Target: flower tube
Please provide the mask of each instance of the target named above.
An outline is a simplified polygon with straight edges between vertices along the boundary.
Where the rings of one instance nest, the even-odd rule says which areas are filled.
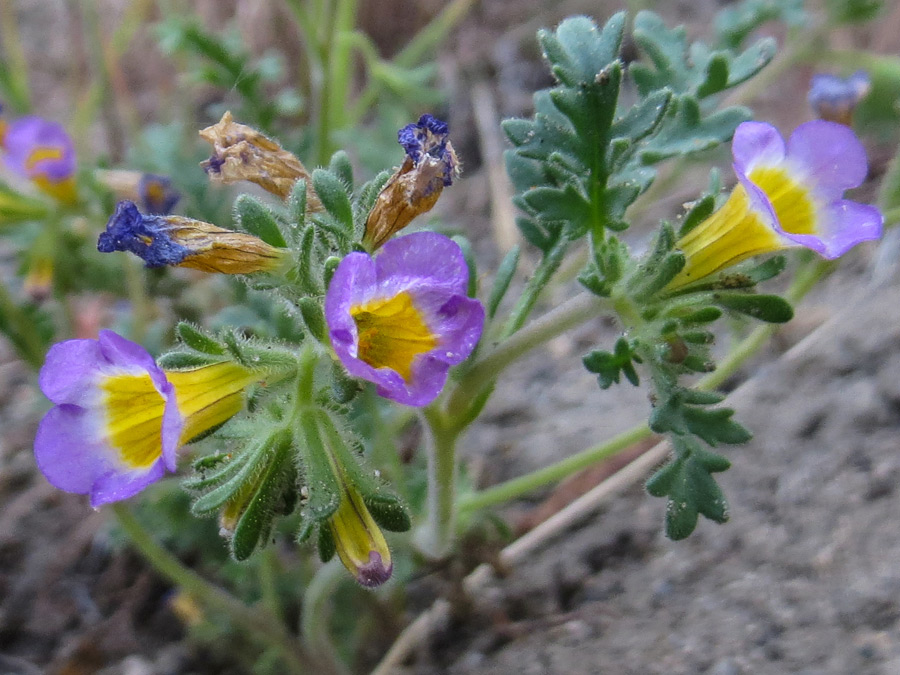
[[[72,140],[61,125],[35,116],[26,116],[7,124],[0,140],[3,150],[3,160],[9,170],[33,182],[39,189],[62,202],[71,204],[77,202],[77,195],[74,175],[76,167],[76,158]]]
[[[67,492],[89,495],[93,507],[130,497],[175,468],[177,447],[224,423],[243,407],[243,388],[260,378],[259,374],[229,361],[183,371],[163,371],[144,348],[110,331],[101,331],[98,339],[79,339],[60,342],[51,348],[39,376],[40,389],[55,405],[40,422],[34,444],[36,464],[51,484]]]
[[[407,226],[416,216],[428,212],[436,203],[444,187],[450,185],[459,174],[459,162],[453,148],[448,139],[449,131],[447,124],[425,113],[417,123],[407,125],[398,132],[398,141],[406,151],[406,157],[403,164],[388,181],[380,193],[366,223],[363,243],[370,252],[378,249],[394,234]]]
[[[226,274],[248,274],[258,272],[278,272],[289,260],[289,253],[286,249],[276,248],[254,236],[221,228],[208,223],[179,216],[143,215],[132,201],[121,201],[108,222],[106,231],[99,235],[98,250],[102,252],[128,251],[142,258],[150,268],[170,265]]]
[[[384,536],[365,504],[359,491],[350,486],[345,486],[338,508],[328,521],[328,526],[334,541],[336,552],[343,565],[361,585],[373,588],[385,583],[391,576],[393,567],[390,551]]]
[[[843,191],[861,185],[868,171],[865,150],[850,128],[834,122],[816,120],[799,125],[786,144],[774,126],[758,122],[744,122],[735,131],[732,149],[738,184],[722,207],[680,239],[676,246],[685,254],[686,265],[666,289],[675,290],[753,256],[795,247],[807,247],[829,261],[841,256],[858,243],[881,237],[883,217],[876,207],[843,199]]]
[[[419,232],[388,242],[377,258],[358,252],[347,255],[337,267],[326,294],[325,311],[332,344],[340,360],[352,375],[374,382],[380,395],[406,405],[423,406],[435,399],[443,387],[450,367],[465,360],[479,341],[484,321],[484,309],[479,301],[467,297],[468,269],[460,247],[447,237],[433,232]]]

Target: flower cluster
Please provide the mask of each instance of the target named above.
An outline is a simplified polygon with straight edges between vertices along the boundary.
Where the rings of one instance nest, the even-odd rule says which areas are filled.
[[[849,127],[830,121],[811,121],[797,127],[786,144],[774,126],[758,122],[745,122],[736,129],[732,149],[738,183],[723,207],[684,236],[677,244],[686,257],[686,265],[666,289],[675,290],[753,256],[793,247],[807,247],[827,259],[835,259],[859,243],[881,237],[883,217],[876,207],[842,199],[844,191],[861,184],[867,173],[867,162],[864,148]]]

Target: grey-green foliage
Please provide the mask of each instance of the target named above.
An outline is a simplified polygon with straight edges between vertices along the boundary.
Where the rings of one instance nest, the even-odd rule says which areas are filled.
[[[644,11],[635,18],[634,38],[649,61],[631,64],[627,71],[637,87],[638,99],[629,108],[619,104],[624,67],[619,57],[626,15],[614,14],[601,30],[588,17],[567,18],[554,32],[541,31],[538,38],[558,85],[536,93],[534,118],[505,120],[503,128],[515,148],[506,152],[507,169],[518,193],[514,202],[525,214],[517,220],[525,239],[547,253],[563,239],[577,239],[591,231],[594,243],[602,241],[605,230],[621,230],[628,226],[624,218],[627,207],[648,188],[655,176],[653,165],[667,158],[709,149],[729,139],[739,123],[749,118],[749,111],[739,106],[716,110],[700,101],[745,81],[768,63],[774,52],[772,40],[762,40],[739,55],[725,49],[713,50],[698,42],[688,47],[682,29],[667,29],[657,15]]]

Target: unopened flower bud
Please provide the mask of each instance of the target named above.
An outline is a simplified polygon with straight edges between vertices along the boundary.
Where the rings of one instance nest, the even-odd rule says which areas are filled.
[[[337,510],[330,518],[329,525],[338,556],[345,567],[361,585],[368,587],[376,587],[387,581],[392,573],[392,563],[390,551],[382,532],[372,517],[359,492],[354,487],[348,487],[343,494]]]

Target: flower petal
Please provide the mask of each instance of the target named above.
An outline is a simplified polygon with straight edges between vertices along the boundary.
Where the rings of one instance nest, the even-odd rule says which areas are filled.
[[[448,237],[434,232],[423,231],[407,235],[390,241],[385,244],[382,252],[375,260],[377,275],[382,291],[389,295],[427,283],[429,287],[441,287],[455,293],[465,294],[468,286],[469,271],[460,247]]]
[[[125,499],[136,494],[152,483],[163,477],[165,472],[162,462],[156,462],[145,470],[122,473],[112,470],[98,477],[91,491],[91,506],[95,508],[104,504]]]
[[[755,165],[774,165],[780,163],[785,158],[785,144],[778,130],[773,126],[766,123],[749,121],[740,124],[737,128],[733,137],[732,150],[735,168],[738,173],[748,173]]]
[[[37,466],[52,485],[63,490],[85,495],[90,492],[97,477],[114,467],[110,451],[98,434],[98,421],[91,412],[73,405],[62,405],[52,408],[39,423],[34,443],[34,450]]]
[[[839,123],[822,120],[815,120],[800,125],[793,133],[788,142],[788,156],[792,164],[804,172],[808,181],[816,186],[816,194],[826,201],[832,201],[841,197],[846,189],[857,187],[865,179],[867,172],[867,161],[864,147],[849,127]]]
[[[837,200],[828,205],[824,213],[825,227],[821,235],[794,235],[785,233],[784,236],[817,252],[825,258],[831,260],[838,258],[861,242],[880,238],[883,227],[883,216],[876,207],[847,200]]]
[[[78,339],[65,341],[53,345],[48,352],[43,366],[40,371],[39,378],[40,389],[49,400],[56,404],[82,404],[93,396],[92,390],[102,369],[108,364],[96,340]]]

